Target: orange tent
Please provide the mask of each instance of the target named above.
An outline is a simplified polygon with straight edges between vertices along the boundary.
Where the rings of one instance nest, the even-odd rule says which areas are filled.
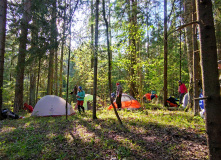
[[[145,96],[146,100],[151,101],[151,95],[153,94],[149,93],[147,93],[142,97],[144,98]],[[158,98],[158,97],[155,93],[155,97]]]
[[[141,108],[141,106],[139,102],[134,98],[131,96],[127,94],[122,94],[121,102],[122,106],[122,108],[129,109],[137,109]],[[113,107],[111,104],[108,108],[109,110],[112,109],[113,109]],[[115,107],[117,108],[116,99],[114,102]]]

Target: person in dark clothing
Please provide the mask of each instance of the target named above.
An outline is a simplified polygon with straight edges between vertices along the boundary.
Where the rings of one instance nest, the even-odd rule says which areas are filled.
[[[111,99],[113,102],[116,97],[116,95],[113,91],[113,93],[111,93]]]
[[[77,91],[78,91],[77,85],[75,85],[73,91],[69,94],[72,94],[77,95]]]
[[[76,99],[78,97],[76,97],[78,90],[78,89],[77,85],[75,85],[71,93],[69,94],[73,95],[73,100],[72,98],[73,102],[77,102]]]
[[[122,90],[122,85],[121,87],[120,83],[116,83],[117,88],[116,93],[116,102],[118,109],[121,109],[122,104],[121,104]]]

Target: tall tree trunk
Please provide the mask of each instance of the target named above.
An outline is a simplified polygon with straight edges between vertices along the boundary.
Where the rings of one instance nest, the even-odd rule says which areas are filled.
[[[181,82],[182,78],[182,34],[181,29],[179,34],[180,38],[179,40],[180,44],[180,70],[179,68],[180,72],[180,74],[179,77],[180,75],[179,79]],[[181,12],[182,14],[181,7],[182,5],[180,0],[180,27],[181,25],[181,21],[182,23],[181,16]]]
[[[36,64],[36,59],[35,55],[38,53],[36,53],[37,49],[35,48],[37,48],[36,44],[37,44],[38,35],[38,31],[35,17],[34,15],[32,19],[33,23],[33,26],[36,26],[32,28],[31,33],[31,38],[32,36],[31,43],[31,58],[33,59],[32,64],[33,67],[30,67],[30,85],[29,92],[30,90],[29,99],[29,104],[33,106],[35,105],[36,101],[36,72],[37,67],[35,67],[37,63]]]
[[[64,43],[66,38],[65,34],[66,30],[66,6],[67,8],[66,4],[66,0],[65,1],[65,7],[64,11],[63,26],[62,40],[61,53],[60,66],[59,81],[60,86],[59,87],[60,91],[59,89],[59,96],[62,97],[63,81],[62,75],[63,71],[63,65],[64,49]]]
[[[68,60],[67,75],[67,80],[66,95],[66,121],[67,119],[68,109],[67,105],[68,107],[68,103],[69,89],[69,76],[70,62],[71,47],[71,36],[72,38],[71,33],[71,28],[72,24],[71,26],[71,20],[70,20],[69,35],[69,39],[68,54]],[[71,12],[71,6],[70,8],[70,14]],[[71,5],[71,0],[70,2],[70,7]]]
[[[24,77],[25,63],[26,49],[28,30],[28,24],[31,18],[31,2],[30,0],[26,0],[24,3],[24,10],[21,25],[21,33],[19,41],[19,47],[18,60],[16,68],[16,74],[17,72],[16,79],[15,91],[14,108],[14,112],[18,112],[23,106],[23,99],[24,81]]]
[[[5,42],[6,26],[6,21],[7,5],[7,0],[0,0],[0,111],[1,111],[3,103],[3,99],[2,95],[3,91],[3,79],[4,67],[4,63],[5,47]],[[0,113],[0,115],[0,120],[2,117]]]
[[[190,24],[189,26],[185,27],[186,37],[185,35],[187,50],[188,63],[189,77],[189,85],[188,90],[190,99],[189,97],[189,100],[188,107],[186,108],[193,108],[193,49],[192,32],[192,28]],[[192,0],[186,0],[184,4],[184,13],[185,11],[184,18],[184,22],[187,24],[191,22],[192,22],[192,8],[193,10],[192,4]]]
[[[167,88],[167,0],[164,0],[164,106],[167,106],[167,91],[168,93]]]
[[[55,67],[54,71],[55,69],[54,79],[55,91],[55,95],[59,96],[58,95],[58,42],[57,38],[58,36],[58,32],[56,24],[56,20],[55,18],[54,25],[55,29],[54,42],[54,46],[55,60],[55,65],[54,69]],[[57,7],[56,4],[55,2],[55,7]],[[55,16],[56,18],[56,14],[55,12]]]
[[[109,90],[109,95],[110,101],[114,109],[115,113],[115,114],[120,124],[122,125],[122,122],[119,116],[115,106],[111,97],[112,90],[111,79],[111,51],[109,42],[109,38],[108,27],[109,29],[108,24],[108,22],[105,15],[105,1],[103,0],[102,3],[103,1],[102,5],[103,3],[103,17],[105,22],[106,28],[107,43],[108,53],[108,74]]]
[[[112,38],[111,25],[111,1],[109,0],[109,12],[108,17],[109,15],[108,20],[108,25],[109,39],[109,45],[111,48],[112,44]],[[112,50],[110,47],[110,59],[112,62]],[[112,71],[112,65],[110,66],[111,68]]]
[[[217,44],[218,56],[218,60],[221,60],[221,29],[220,16],[221,10],[220,5],[220,1],[215,1],[214,5],[214,9],[216,12],[214,13],[215,17],[214,16],[215,24],[216,36]]]
[[[55,95],[59,96],[58,95],[58,52],[57,48],[58,50],[57,45],[58,41],[57,43],[57,38],[55,40],[56,47],[55,48],[55,73],[54,78],[55,84],[54,82],[55,88]],[[55,36],[57,37],[57,35]]]
[[[220,135],[221,131],[221,115],[220,117],[221,109],[220,105],[221,103],[220,90],[218,76],[217,53],[216,41],[214,24],[212,8],[212,4],[211,0],[206,0],[202,1],[198,0],[196,2],[197,6],[197,10],[199,23],[200,41],[200,46],[202,69],[203,91],[203,96],[208,98],[205,100],[206,122],[207,141],[209,149],[209,158],[212,160],[216,160],[221,159],[221,139]]]
[[[131,65],[130,72],[130,94],[132,97],[136,97],[138,91],[137,90],[136,83],[136,78],[135,67],[137,63],[136,58],[137,60],[137,32],[138,28],[137,23],[137,0],[132,0],[128,2],[131,9],[131,14],[129,14],[130,22],[129,40],[130,52],[130,61]]]
[[[91,63],[91,68],[93,68],[94,64],[94,54],[93,56],[94,52],[94,23],[93,25],[94,21],[93,4],[93,0],[91,0],[91,52],[92,50],[91,56],[92,54]]]
[[[29,103],[30,105],[35,106],[36,100],[35,101],[36,95],[35,96],[36,92],[36,74],[35,70],[31,70],[32,73],[30,75],[30,88]]]
[[[200,93],[199,89],[199,85],[200,75],[200,58],[198,49],[197,38],[197,29],[196,24],[193,24],[192,27],[192,34],[193,52],[193,98],[198,98]],[[195,0],[192,0],[192,8],[193,6],[192,15],[192,21],[195,22],[196,20],[196,7]],[[199,102],[195,100],[193,100],[194,115],[199,115]]]
[[[97,61],[98,57],[97,59],[98,47],[98,28],[99,12],[99,0],[96,0],[96,15],[95,20],[96,18],[95,23],[95,45],[94,60],[94,84],[93,89],[94,87],[93,96],[93,119],[97,119],[96,112],[96,105],[97,89]]]
[[[34,103],[37,103],[38,99],[38,93],[40,81],[40,77],[41,65],[41,57],[39,57],[38,65],[38,69],[37,73],[38,73],[37,77],[37,81],[36,92],[36,102]]]
[[[55,48],[55,38],[56,32],[55,34],[56,30],[56,0],[53,0],[52,5],[53,9],[52,7],[52,11],[51,28],[50,49],[49,60],[48,75],[48,79],[47,94],[49,95],[53,94],[52,88],[53,90],[54,74],[54,64]]]

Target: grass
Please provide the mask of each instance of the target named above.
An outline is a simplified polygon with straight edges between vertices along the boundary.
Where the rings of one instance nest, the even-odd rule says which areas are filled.
[[[6,120],[0,121],[0,159],[57,159],[61,160],[72,159],[129,159],[127,160],[141,159],[207,159],[208,153],[208,149],[206,143],[204,120],[199,117],[194,117],[192,113],[181,111],[169,111],[162,109],[151,108],[148,103],[147,109],[132,111],[123,110],[119,111],[124,127],[119,124],[113,110],[109,111],[105,109],[97,111],[98,120],[92,120],[92,111],[87,111],[83,115],[78,114],[68,117],[68,122],[64,116],[60,117],[31,117],[30,114],[25,114],[26,118],[17,120]]]

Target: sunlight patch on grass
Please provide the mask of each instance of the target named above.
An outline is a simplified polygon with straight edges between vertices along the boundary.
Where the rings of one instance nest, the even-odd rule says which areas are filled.
[[[94,138],[95,137],[95,133],[89,131],[86,127],[82,126],[78,126],[76,132],[80,138],[81,138],[83,142],[91,142],[91,138]]]
[[[65,138],[66,138],[68,143],[72,143],[74,139],[73,138],[70,134],[71,133],[65,133]]]
[[[46,138],[51,139],[52,139],[56,137],[56,134],[52,133],[50,133],[46,135]]]
[[[29,127],[31,122],[28,122],[24,124],[23,128],[28,128]]]
[[[0,134],[1,132],[0,136],[2,133],[8,133],[13,131],[17,128],[13,127],[4,127],[2,128]]]

